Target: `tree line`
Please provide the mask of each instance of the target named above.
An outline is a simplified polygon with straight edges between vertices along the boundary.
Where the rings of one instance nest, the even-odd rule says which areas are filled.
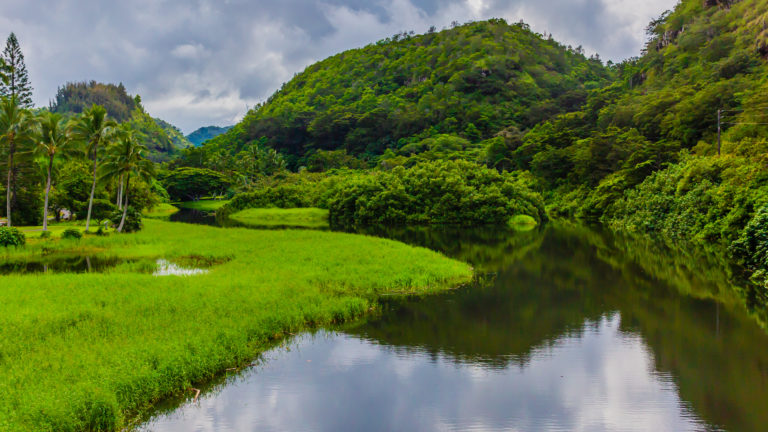
[[[31,85],[17,37],[12,32],[7,39],[0,63],[0,151],[4,171],[5,207],[6,226],[12,227],[18,218],[23,223],[33,223],[42,218],[43,231],[47,231],[52,190],[54,183],[64,184],[87,164],[89,172],[85,231],[89,230],[95,216],[104,216],[103,212],[94,212],[94,203],[99,204],[99,197],[113,193],[115,198],[115,207],[120,211],[115,221],[118,233],[125,230],[128,216],[137,213],[129,211],[135,194],[142,191],[134,185],[143,182],[145,190],[155,176],[154,164],[146,158],[147,148],[141,141],[139,133],[128,123],[120,124],[109,116],[103,106],[93,105],[76,115],[67,115],[33,107]],[[57,196],[60,201],[68,201],[60,196],[69,192],[75,195],[74,186],[68,192],[64,186]],[[80,181],[78,186],[82,189],[84,181]],[[69,166],[60,167],[63,162]]]

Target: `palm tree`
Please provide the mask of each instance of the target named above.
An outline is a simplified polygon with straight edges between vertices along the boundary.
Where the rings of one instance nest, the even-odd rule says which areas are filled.
[[[49,197],[52,180],[52,170],[55,156],[58,155],[66,156],[73,153],[75,149],[71,144],[72,140],[68,133],[66,120],[59,114],[46,111],[39,116],[40,127],[37,144],[35,148],[35,152],[47,158],[47,180],[45,194],[43,214],[43,231],[47,231]]]
[[[71,125],[72,137],[76,140],[86,143],[88,155],[93,162],[93,178],[89,201],[85,231],[89,229],[93,203],[97,180],[97,171],[99,160],[99,152],[100,146],[107,143],[116,124],[113,120],[108,119],[106,110],[102,106],[94,105],[82,113],[81,117]]]
[[[129,126],[124,125],[116,135],[116,143],[109,147],[108,155],[102,167],[102,177],[115,177],[125,181],[125,186],[123,191],[124,199],[121,203],[123,211],[120,223],[116,230],[121,233],[124,227],[128,209],[129,201],[130,183],[133,176],[149,181],[154,175],[154,164],[143,156],[143,152],[147,151],[147,147],[140,143],[134,131]]]
[[[24,148],[27,144],[31,143],[34,135],[35,125],[34,120],[27,110],[21,107],[18,101],[14,96],[10,98],[3,98],[0,102],[0,146],[6,147],[7,157],[7,176],[6,189],[7,194],[6,201],[7,225],[12,227],[11,207],[12,209],[12,193],[14,186],[13,182],[15,165],[14,164],[14,158],[20,148]]]

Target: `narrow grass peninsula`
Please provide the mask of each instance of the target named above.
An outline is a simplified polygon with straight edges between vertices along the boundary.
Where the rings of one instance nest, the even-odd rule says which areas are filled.
[[[313,228],[323,228],[329,226],[329,214],[328,210],[316,208],[291,208],[287,209],[275,208],[250,208],[230,215],[229,218],[248,225],[270,227],[290,227]]]

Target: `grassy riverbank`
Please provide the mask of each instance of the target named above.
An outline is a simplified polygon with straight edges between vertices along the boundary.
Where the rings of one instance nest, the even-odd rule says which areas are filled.
[[[0,430],[19,431],[115,430],[126,425],[133,416],[150,408],[151,403],[205,380],[226,369],[246,362],[276,339],[305,328],[352,319],[368,312],[379,295],[390,293],[423,293],[445,289],[471,279],[470,267],[427,250],[373,237],[314,231],[261,231],[194,226],[147,220],[145,229],[138,234],[88,238],[78,241],[45,241],[32,238],[25,249],[4,251],[6,259],[33,258],[44,252],[81,253],[137,259],[165,259],[189,266],[212,264],[207,274],[188,277],[162,277],[130,272],[130,266],[117,267],[113,273],[4,276],[0,300]]]
[[[229,202],[228,200],[203,199],[196,201],[186,201],[174,204],[181,208],[199,210],[212,212],[215,211]]]
[[[321,228],[329,226],[328,215],[328,210],[316,208],[292,208],[288,209],[274,208],[251,208],[233,214],[228,217],[234,220],[248,225],[261,226],[282,226],[312,228]]]
[[[143,216],[151,218],[162,219],[168,219],[172,215],[178,212],[179,208],[173,205],[166,203],[159,203],[149,209],[145,209],[142,213]]]

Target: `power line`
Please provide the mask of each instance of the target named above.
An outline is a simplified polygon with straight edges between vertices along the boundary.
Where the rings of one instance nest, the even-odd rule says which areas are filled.
[[[758,109],[756,110],[764,109],[768,109],[768,105],[761,105],[759,106],[753,106],[746,108],[741,108],[721,109],[722,113],[723,112],[744,111]]]

